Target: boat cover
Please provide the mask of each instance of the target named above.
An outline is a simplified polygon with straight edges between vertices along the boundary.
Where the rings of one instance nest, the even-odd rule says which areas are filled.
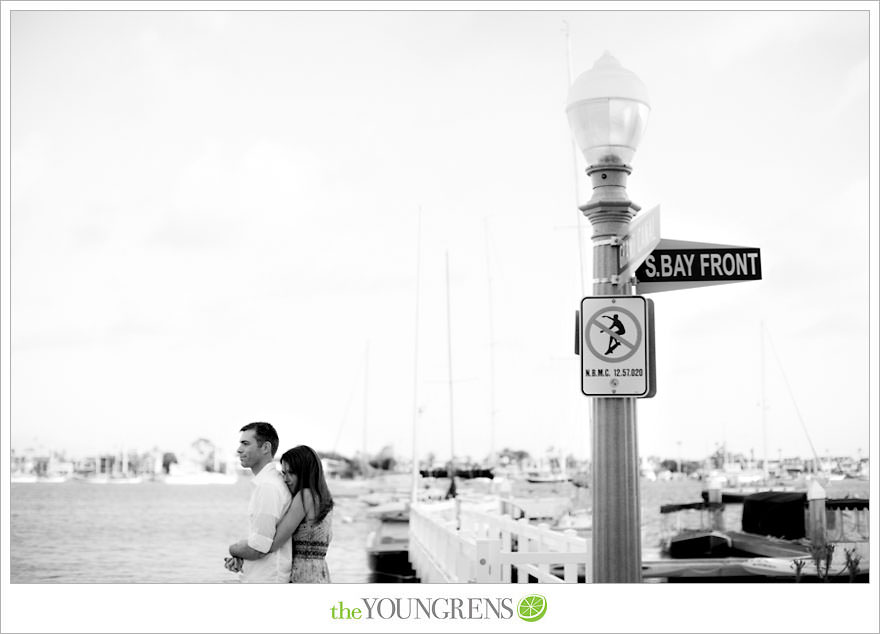
[[[842,498],[838,499],[826,499],[826,510],[867,510],[869,507],[869,500],[866,498]]]
[[[475,468],[459,468],[455,470],[455,477],[463,479],[485,478],[494,479],[494,474],[491,469]],[[437,468],[428,470],[419,470],[421,477],[445,478],[449,477],[449,471],[444,468]]]
[[[791,540],[795,540],[805,537],[805,518],[806,492],[761,492],[750,495],[744,500],[742,516],[742,530],[749,533],[776,537]]]

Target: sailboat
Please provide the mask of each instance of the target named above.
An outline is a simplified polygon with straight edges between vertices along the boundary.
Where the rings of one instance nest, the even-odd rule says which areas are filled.
[[[355,476],[352,472],[352,468],[346,468],[348,477],[343,473],[335,473],[327,467],[333,462],[326,459],[322,460],[325,470],[325,476],[329,490],[334,497],[357,497],[363,500],[365,496],[372,494],[365,476],[369,467],[367,459],[366,445],[367,431],[367,401],[369,362],[369,341],[365,347],[363,363],[363,423],[360,474]],[[349,409],[357,388],[356,382],[346,403],[342,418],[332,450],[335,455],[348,415]]]
[[[413,435],[412,478],[409,501],[401,500],[390,501],[373,510],[370,515],[374,520],[374,529],[367,535],[366,546],[368,561],[374,581],[417,582],[417,578],[409,560],[409,506],[416,502],[419,496],[417,481],[418,464],[416,434],[416,424],[419,411],[417,403],[418,382],[417,378],[418,362],[418,353],[421,251],[421,208],[419,208],[417,244],[416,294],[414,364],[414,397],[412,431]]]
[[[651,572],[652,566],[676,576],[705,579],[723,577],[727,580],[748,580],[757,576],[801,578],[802,570],[792,565],[794,561],[812,561],[812,546],[824,548],[825,541],[834,530],[843,531],[842,525],[832,530],[830,522],[823,537],[818,527],[825,527],[826,513],[847,510],[867,513],[868,500],[851,498],[828,499],[819,483],[826,478],[809,476],[797,483],[776,485],[767,477],[765,397],[763,373],[765,328],[761,323],[762,384],[761,388],[762,424],[765,431],[765,458],[762,470],[745,470],[727,463],[708,479],[709,489],[702,492],[703,501],[663,505],[660,510],[666,524],[670,516],[676,517],[678,530],[665,532],[662,549],[669,558],[683,560],[678,566],[656,561],[646,568],[650,576],[662,576]],[[725,504],[742,504],[741,531],[724,528],[723,513]],[[777,360],[817,466],[821,465],[777,355]],[[681,529],[679,512],[700,511],[700,528]],[[805,516],[805,508],[809,500],[811,507],[817,502],[818,521],[812,508]],[[866,576],[868,561],[864,558],[861,569]],[[839,572],[842,565],[838,552],[836,563]],[[821,535],[818,545],[811,540]],[[844,523],[841,515],[835,522]],[[709,516],[708,526],[704,514]]]
[[[827,463],[820,460],[794,397],[782,364],[777,354],[765,325],[760,322],[761,364],[761,420],[764,454],[761,469],[750,466],[744,469],[740,464],[725,460],[720,468],[710,472],[707,482],[716,479],[721,481],[722,502],[736,503],[741,502],[750,495],[762,492],[805,492],[809,479],[816,477],[825,481],[837,479],[827,467]],[[766,343],[769,343],[786,386],[814,460],[814,472],[796,480],[780,477],[772,478],[769,473],[767,452],[766,381]],[[702,498],[707,499],[708,493],[704,490]]]
[[[555,484],[569,482],[573,479],[566,472],[560,469],[551,467],[545,467],[547,468],[531,469],[526,472],[525,478],[527,482],[535,484]]]

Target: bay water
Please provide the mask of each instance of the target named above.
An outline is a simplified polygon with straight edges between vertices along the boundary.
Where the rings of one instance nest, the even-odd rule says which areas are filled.
[[[233,485],[171,485],[155,482],[132,484],[93,484],[77,480],[56,484],[12,483],[10,500],[11,528],[10,563],[12,583],[236,583],[239,576],[223,568],[228,545],[245,537],[247,533],[246,512],[251,489],[249,480],[243,478]],[[368,581],[369,573],[364,545],[372,524],[365,517],[366,505],[353,498],[335,498],[333,541],[327,557],[333,582],[361,583]]]
[[[59,483],[12,483],[10,499],[11,528],[10,565],[12,583],[236,583],[238,576],[225,570],[223,563],[229,545],[247,535],[246,511],[251,488],[245,477],[233,485],[171,485],[155,482],[132,484],[94,484],[82,481]],[[371,507],[357,497],[336,496],[333,520],[333,538],[327,557],[333,583],[366,583],[371,580],[364,543],[375,522],[367,514]],[[664,522],[659,510],[662,504],[696,502],[706,484],[693,480],[677,480],[666,482],[642,481],[640,497],[643,551],[645,555],[659,547]],[[590,491],[569,486],[563,489],[533,485],[527,493],[538,497],[571,493],[574,507],[588,507]],[[829,489],[829,495],[868,497],[867,482],[844,481]],[[738,530],[741,505],[728,505],[725,515],[727,529]]]

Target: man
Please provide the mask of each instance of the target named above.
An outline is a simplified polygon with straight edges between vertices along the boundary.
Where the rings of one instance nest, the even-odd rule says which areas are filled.
[[[268,554],[274,538],[276,525],[288,508],[292,499],[289,491],[274,463],[274,457],[279,445],[278,434],[270,423],[254,422],[241,427],[240,445],[237,451],[242,467],[251,469],[254,475],[252,482],[253,490],[249,505],[249,532],[247,538],[229,546],[229,552],[232,557],[245,560],[227,558],[226,567],[235,572],[241,565],[242,583],[289,583],[292,561],[292,544],[290,539],[274,552]]]

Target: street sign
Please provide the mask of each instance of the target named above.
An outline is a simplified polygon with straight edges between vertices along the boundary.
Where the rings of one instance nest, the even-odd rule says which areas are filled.
[[[636,397],[653,396],[653,382],[650,377],[653,341],[653,324],[649,317],[648,299],[638,296],[595,296],[582,298],[581,309],[580,346],[582,391],[584,395],[594,397]]]
[[[629,225],[628,234],[622,239],[619,250],[619,268],[621,280],[627,282],[640,265],[656,247],[660,240],[660,208],[658,204],[647,211],[639,213]]]
[[[707,243],[667,240],[663,239],[635,272],[639,293],[650,293],[762,279],[760,249]]]

